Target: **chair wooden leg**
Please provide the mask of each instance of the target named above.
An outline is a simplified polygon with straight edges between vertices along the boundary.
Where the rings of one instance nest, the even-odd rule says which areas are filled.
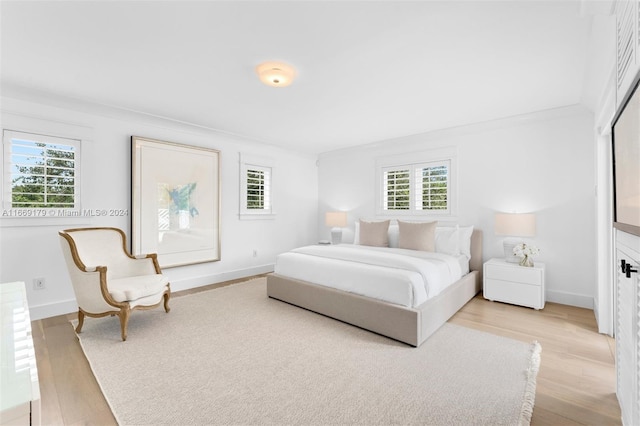
[[[127,305],[127,307],[121,309],[119,314],[121,326],[121,331],[122,341],[126,341],[127,335],[127,328],[130,312],[130,310]]]
[[[170,307],[168,305],[169,299],[171,294],[165,293],[163,297],[164,297],[164,308],[167,313],[170,311]]]
[[[83,326],[83,325],[85,314],[79,308],[78,313],[78,324],[75,330],[78,334],[80,333]]]

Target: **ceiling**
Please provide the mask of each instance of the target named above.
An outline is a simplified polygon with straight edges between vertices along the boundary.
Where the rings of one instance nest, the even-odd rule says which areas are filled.
[[[227,132],[288,149],[313,154],[387,139],[581,103],[590,23],[580,12],[580,1],[293,1],[262,1],[46,1],[1,1],[1,75],[3,87],[15,87],[165,117]],[[260,84],[253,68],[264,60],[283,60],[295,66],[299,75],[291,86],[279,89]]]

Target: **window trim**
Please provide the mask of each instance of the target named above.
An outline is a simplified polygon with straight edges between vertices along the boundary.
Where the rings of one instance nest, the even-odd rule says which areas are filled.
[[[249,220],[258,219],[272,219],[275,217],[274,204],[274,171],[273,162],[270,158],[240,153],[239,169],[240,177],[240,184],[239,215],[240,219],[245,219]],[[269,193],[268,197],[269,203],[268,208],[260,209],[248,208],[247,204],[248,192],[248,186],[247,177],[248,171],[253,169],[261,171],[265,173],[265,181],[268,181]]]
[[[82,178],[81,165],[82,139],[71,137],[49,135],[32,131],[28,131],[8,129],[3,129],[2,146],[2,160],[0,164],[2,192],[2,198],[1,203],[3,210],[2,218],[21,218],[25,219],[36,218],[45,218],[70,217],[77,216],[81,210],[82,190]],[[13,194],[11,182],[11,171],[13,164],[11,160],[12,142],[14,138],[30,139],[49,144],[73,146],[75,150],[74,161],[74,194],[73,207],[13,207]]]
[[[426,151],[422,151],[386,157],[380,157],[375,160],[375,187],[376,215],[384,217],[414,217],[419,218],[431,217],[445,219],[453,219],[458,215],[457,178],[457,149],[453,147],[446,147]],[[447,163],[449,169],[448,178],[448,208],[441,210],[418,210],[416,204],[418,183],[416,177],[416,171],[427,166],[435,166]],[[385,179],[385,171],[395,169],[408,169],[410,178],[409,209],[390,210],[385,209],[386,202],[385,195],[386,190]]]

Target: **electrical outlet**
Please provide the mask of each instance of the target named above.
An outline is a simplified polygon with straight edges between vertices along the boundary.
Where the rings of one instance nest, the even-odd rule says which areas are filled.
[[[253,257],[257,257],[258,255],[258,251],[257,249],[253,249]]]
[[[33,286],[34,290],[41,290],[45,289],[45,278],[41,277],[42,278],[34,278],[33,281]]]

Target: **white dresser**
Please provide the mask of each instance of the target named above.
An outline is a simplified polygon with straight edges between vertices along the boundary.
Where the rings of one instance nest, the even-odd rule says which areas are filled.
[[[544,308],[545,302],[545,264],[536,262],[534,267],[525,267],[515,263],[506,262],[504,259],[494,258],[485,263],[483,269],[483,296],[487,299],[493,301],[498,301],[538,309]]]
[[[0,425],[40,425],[40,396],[37,367],[32,337],[31,324],[24,282],[14,282],[0,284],[0,318],[2,327],[1,331],[0,372]]]

